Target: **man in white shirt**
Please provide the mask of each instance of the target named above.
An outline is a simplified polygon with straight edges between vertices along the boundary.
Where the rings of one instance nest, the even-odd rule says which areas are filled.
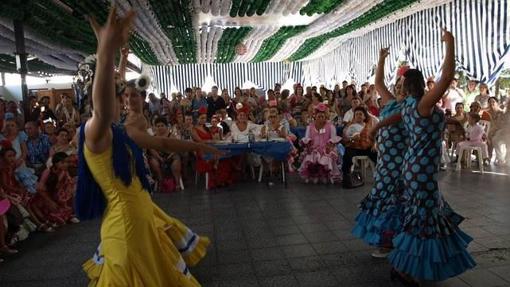
[[[351,103],[351,109],[350,109],[344,114],[343,119],[343,123],[346,124],[351,122],[353,118],[354,114],[354,109],[361,105],[362,102],[360,97],[356,96],[352,98]]]
[[[446,110],[455,111],[455,107],[457,103],[461,102],[462,104],[464,101],[464,92],[460,89],[457,87],[458,83],[458,78],[454,78],[451,83],[450,87],[443,97],[443,108]]]

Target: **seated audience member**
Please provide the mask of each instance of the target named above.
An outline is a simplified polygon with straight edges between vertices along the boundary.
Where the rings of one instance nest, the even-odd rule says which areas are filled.
[[[255,124],[247,118],[250,113],[250,109],[246,106],[241,104],[237,110],[237,116],[236,120],[232,123],[231,128],[231,134],[234,141],[239,142],[248,142],[250,133],[258,134],[260,130],[260,126]]]
[[[19,107],[17,102],[13,101],[8,101],[6,105],[5,112],[5,120],[13,120],[16,124],[17,127],[23,127],[25,122],[23,112]]]
[[[364,107],[357,107],[354,111],[354,117],[350,125],[345,128],[346,132],[344,134],[343,142],[346,147],[345,153],[343,157],[343,162],[342,169],[344,176],[344,187],[348,188],[352,187],[351,174],[351,170],[353,163],[353,157],[358,156],[367,156],[376,164],[377,154],[375,150],[373,140],[369,137],[369,133],[374,123]],[[358,132],[360,124],[364,127]],[[352,125],[356,125],[355,128],[350,129]]]
[[[496,165],[500,166],[505,165],[510,163],[510,100],[507,100],[506,112],[498,118],[498,122],[497,124],[500,128],[496,131],[494,133],[491,138],[491,141],[496,153]]]
[[[477,82],[476,80],[469,80],[465,91],[464,92],[464,103],[466,111],[468,111],[469,107],[470,107],[471,103],[475,101],[476,97],[479,93],[479,91],[477,88],[478,83]]]
[[[45,232],[54,232],[53,228],[47,219],[43,211],[33,201],[34,193],[30,193],[18,180],[15,174],[16,166],[17,168],[16,151],[6,142],[2,142],[2,148],[0,152],[0,187],[4,192],[6,197],[21,210],[26,211],[26,215],[30,217],[30,221],[36,224],[38,230]]]
[[[232,184],[233,178],[231,164],[231,160],[227,159],[223,160],[205,160],[202,154],[197,153],[196,158],[196,166],[195,168],[197,173],[201,174],[208,173],[208,187],[212,189],[214,188],[226,186]],[[197,123],[192,131],[193,140],[197,142],[209,142],[213,140],[212,134],[210,133],[210,129],[206,126],[207,118],[207,109],[201,108],[199,111],[199,115]]]
[[[55,144],[51,147],[50,152],[50,157],[59,152],[63,152],[67,154],[68,155],[74,154],[77,152],[75,148],[70,144],[69,132],[68,130],[64,128],[59,128],[56,133],[57,139]]]
[[[231,132],[231,137],[232,141],[244,143],[249,141],[250,134],[253,134],[253,137],[260,134],[261,126],[256,124],[249,120],[248,116],[250,113],[249,107],[241,104],[237,108],[237,115],[236,119],[232,124],[230,128]],[[236,169],[243,171],[245,170],[246,164],[252,168],[261,167],[261,158],[259,154],[249,153],[250,154],[244,155],[240,158],[235,158],[236,164]]]
[[[149,96],[149,108],[150,116],[152,117],[156,115],[159,115],[161,108],[161,104],[160,100],[156,97],[154,93],[149,93],[148,98]]]
[[[209,129],[210,132],[212,136],[212,140],[215,141],[222,141],[223,139],[223,129],[221,125],[220,124],[218,117],[215,115],[213,115],[211,119],[211,126]]]
[[[484,83],[480,83],[479,88],[479,95],[475,97],[475,102],[477,102],[479,103],[482,110],[488,110],[489,106],[489,103],[488,103],[490,96],[488,85]]]
[[[192,140],[193,120],[193,116],[189,113],[184,116],[184,123],[180,131],[180,139],[185,140]]]
[[[75,127],[80,123],[80,119],[79,114],[75,107],[73,105],[72,97],[67,94],[61,94],[61,102],[56,106],[55,111],[55,115],[59,126],[63,126],[64,124],[68,123]]]
[[[232,118],[230,118],[225,109],[219,109],[216,113],[217,119],[218,117],[219,124],[221,127],[223,131],[223,138],[227,138],[231,136],[230,126],[232,123]]]
[[[460,89],[457,87],[458,83],[458,79],[457,77],[452,80],[449,88],[444,95],[442,99],[443,100],[442,104],[442,108],[451,112],[454,110],[457,103],[462,103],[464,100],[464,92]]]
[[[464,106],[463,103],[457,103],[455,107],[455,115],[451,116],[446,119],[447,127],[448,138],[449,144],[456,143],[464,139],[465,134],[465,130],[464,128],[466,124],[468,119],[467,115],[464,110]]]
[[[488,149],[486,141],[486,135],[484,127],[479,124],[480,118],[479,114],[475,113],[470,113],[468,116],[468,122],[469,124],[466,130],[466,140],[459,142],[457,146],[457,156],[462,156],[465,149],[469,147],[480,147],[482,150],[482,157],[485,165],[489,165],[490,161],[488,155]],[[467,160],[471,160],[470,156],[469,154]]]
[[[54,112],[50,107],[50,99],[48,96],[44,96],[40,98],[39,103],[41,114],[41,118],[44,120],[48,118],[57,119],[57,118]]]
[[[172,153],[158,152],[154,150],[150,150],[150,158],[149,163],[151,168],[159,183],[159,189],[164,192],[171,192],[176,185],[179,190],[181,188],[180,184],[182,171],[182,164],[180,155],[177,153]],[[166,119],[163,117],[157,117],[154,122],[155,129],[154,132],[155,136],[162,137],[176,138],[176,137],[169,128]],[[174,181],[173,184],[168,180],[173,177]]]
[[[483,110],[479,102],[476,101],[472,103],[470,107],[470,113],[476,113],[480,115],[482,121],[491,121],[491,119],[490,115],[487,111]]]
[[[354,110],[362,104],[361,98],[357,97],[359,96],[354,96],[350,104],[351,108],[345,113],[343,117],[343,121],[344,125],[346,125],[350,123],[353,119],[354,115]]]
[[[49,157],[49,153],[51,148],[51,144],[47,135],[40,133],[39,128],[36,122],[30,121],[25,124],[25,131],[27,134],[28,138],[26,142],[27,150],[27,166],[34,169],[37,175],[40,175],[46,167],[46,163]]]
[[[6,198],[2,197],[2,192],[0,189],[0,254],[15,254],[19,252],[7,243],[9,242],[8,238],[8,228],[7,219],[9,210],[11,207],[10,201]],[[0,263],[4,261],[0,258]]]
[[[302,127],[306,127],[310,124],[312,120],[307,110],[303,110],[300,117],[298,122],[298,126]]]
[[[226,104],[224,100],[218,93],[218,87],[213,85],[210,95],[207,99],[207,108],[208,112],[207,114],[209,119],[215,114],[218,109],[226,109]]]
[[[308,105],[308,110],[309,114],[314,114],[315,110],[316,107],[323,102],[323,100],[322,96],[318,93],[312,93],[311,102],[309,106]]]
[[[377,99],[376,97],[369,95],[371,96],[367,96],[365,101],[364,102],[367,107],[367,109],[370,114],[371,115],[375,117],[379,117],[379,108],[376,101]]]
[[[345,117],[345,113],[351,109],[352,107],[352,101],[357,94],[355,88],[355,86],[351,84],[345,87],[345,94],[343,98],[342,99],[342,111]],[[351,118],[348,120],[352,120],[352,115]],[[348,121],[344,121],[344,122],[348,122]]]
[[[315,120],[307,126],[305,138],[301,139],[304,146],[303,157],[299,172],[302,178],[308,183],[310,180],[316,183],[320,180],[325,183],[329,181],[332,183],[341,180],[341,174],[338,165],[338,152],[336,146],[341,138],[336,135],[336,128],[326,119],[326,111],[327,107],[323,104],[319,104],[316,108],[315,113]]]
[[[281,118],[277,109],[274,107],[271,108],[269,113],[268,120],[261,130],[260,137],[269,141],[274,140],[288,140],[288,131],[287,129],[280,119]],[[273,158],[265,156],[266,157],[262,157],[263,162],[269,172],[270,175],[275,175],[275,171],[279,166],[279,162],[273,160]]]
[[[496,132],[498,130],[501,128],[502,122],[501,120],[504,115],[504,111],[501,108],[498,100],[496,97],[493,97],[489,98],[489,108],[487,112],[490,114],[491,122],[490,129],[489,127],[487,138],[488,136],[488,142],[487,140],[488,148],[488,154],[490,159],[492,159],[493,152],[494,146],[493,148],[492,138]]]
[[[5,218],[7,225],[5,230],[7,237],[5,242],[10,246],[12,246],[18,242],[27,239],[30,233],[36,231],[37,227],[31,219],[30,220],[30,215],[27,210],[22,207],[19,198],[12,196],[8,195],[3,189],[0,181],[0,200],[5,200],[9,202],[4,204],[10,205],[6,211]]]
[[[43,121],[42,130],[43,134],[45,134],[48,138],[51,145],[53,145],[55,144],[57,139],[56,132],[56,126],[54,121],[52,121],[54,120],[50,118]]]
[[[13,118],[6,118],[3,131],[0,135],[0,141],[4,141],[8,142],[9,146],[15,150],[16,154],[16,168],[15,170],[16,176],[20,183],[30,192],[35,193],[35,187],[37,183],[37,177],[34,170],[26,166],[27,152],[27,148],[26,144],[27,136],[25,132],[19,130],[17,124]]]
[[[74,195],[76,188],[76,178],[71,177],[68,170],[68,162],[67,164],[68,155],[63,152],[57,152],[52,158],[52,165],[44,171],[40,178],[37,190],[37,193],[34,197],[35,204],[40,204],[40,208],[45,209],[45,215],[49,220],[57,225],[63,225],[67,223],[79,223],[79,221],[74,215],[73,205],[74,199]]]

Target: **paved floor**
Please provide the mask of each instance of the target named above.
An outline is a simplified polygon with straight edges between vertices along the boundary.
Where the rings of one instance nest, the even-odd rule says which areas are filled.
[[[374,260],[369,256],[370,248],[350,235],[358,203],[368,191],[369,186],[353,190],[344,190],[336,186],[305,185],[292,178],[287,190],[278,184],[268,190],[264,184],[247,183],[237,185],[234,189],[215,192],[193,191],[187,190],[183,193],[155,196],[156,202],[171,214],[181,219],[196,231],[209,236],[213,243],[205,260],[191,271],[204,286],[238,286],[242,287],[259,286],[398,286],[389,280],[389,264],[384,260]],[[500,173],[479,174],[467,172],[459,174],[454,171],[442,172],[441,187],[452,206],[467,218],[461,227],[476,239],[469,247],[478,263],[477,269],[442,283],[437,286],[510,286],[510,177]],[[0,286],[86,286],[87,280],[81,269],[81,263],[92,255],[98,242],[99,222],[88,222],[63,228],[54,234],[36,234],[29,240],[19,245],[20,254],[8,258],[0,266]]]

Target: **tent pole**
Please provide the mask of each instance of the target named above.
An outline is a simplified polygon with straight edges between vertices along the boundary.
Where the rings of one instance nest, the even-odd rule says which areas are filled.
[[[28,106],[28,88],[26,82],[26,75],[28,71],[27,64],[27,54],[25,48],[25,43],[23,22],[20,20],[14,20],[14,27],[15,39],[16,51],[15,55],[16,59],[16,68],[21,77],[21,81],[22,103],[25,117],[27,117],[30,110]]]

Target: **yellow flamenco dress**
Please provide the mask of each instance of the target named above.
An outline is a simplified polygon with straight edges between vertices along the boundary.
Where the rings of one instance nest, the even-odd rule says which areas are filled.
[[[84,144],[83,151],[84,158],[94,179],[101,189],[106,201],[106,208],[103,215],[101,230],[101,244],[93,258],[87,261],[83,266],[90,280],[89,286],[117,286],[121,287],[132,286],[144,286],[148,287],[167,286],[201,286],[188,270],[188,266],[196,265],[206,254],[206,249],[209,244],[209,239],[205,237],[199,237],[178,220],[169,216],[153,203],[149,193],[145,191],[139,177],[133,172],[131,183],[127,187],[114,171],[111,147],[103,153],[96,154],[88,150]]]

